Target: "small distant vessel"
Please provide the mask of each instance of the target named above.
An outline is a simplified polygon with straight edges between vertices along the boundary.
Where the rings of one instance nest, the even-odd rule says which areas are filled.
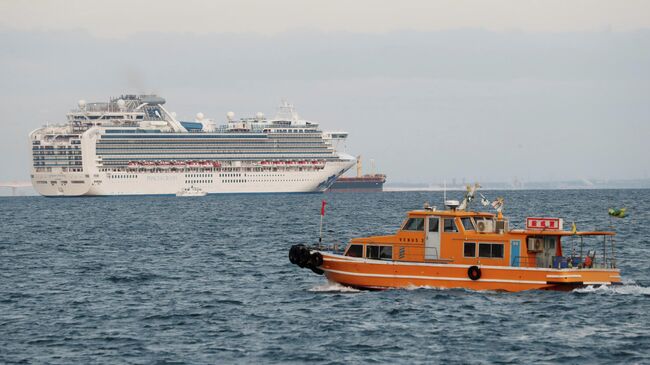
[[[178,197],[195,197],[206,196],[207,192],[202,190],[202,189],[192,186],[193,187],[185,188],[177,192],[176,195]]]
[[[371,160],[371,174],[362,175],[362,169],[361,156],[358,156],[356,165],[357,171],[356,177],[339,177],[329,189],[328,191],[335,192],[379,192],[383,191],[383,185],[386,181],[386,175],[382,174],[376,174],[374,171],[374,160]]]
[[[343,252],[302,245],[293,245],[288,255],[291,262],[326,276],[329,280],[351,287],[363,289],[381,289],[426,286],[448,288],[464,288],[476,290],[496,290],[513,292],[536,289],[568,290],[589,285],[612,285],[621,283],[620,271],[616,265],[614,232],[579,232],[574,229],[567,231],[562,229],[562,220],[558,218],[526,218],[526,229],[509,229],[509,221],[501,214],[502,199],[496,214],[466,210],[472,197],[468,194],[462,204],[457,201],[447,201],[445,211],[426,205],[423,210],[410,211],[400,229],[393,235],[353,238]],[[591,238],[595,241],[588,251],[585,246],[585,239]]]

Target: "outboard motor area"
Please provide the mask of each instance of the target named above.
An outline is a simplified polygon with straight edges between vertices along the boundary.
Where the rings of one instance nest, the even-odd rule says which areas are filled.
[[[289,253],[289,259],[291,263],[297,265],[301,268],[307,268],[311,269],[315,273],[321,275],[325,272],[319,268],[323,263],[323,257],[321,253],[317,251],[312,252],[312,249],[302,244],[301,244],[291,246]]]

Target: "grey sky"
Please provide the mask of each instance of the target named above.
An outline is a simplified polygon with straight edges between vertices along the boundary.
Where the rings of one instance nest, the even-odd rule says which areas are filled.
[[[152,31],[196,33],[247,33],[272,34],[299,29],[310,29],[316,31],[339,31],[373,33],[382,33],[399,30],[432,31],[459,28],[480,28],[499,31],[510,30],[563,32],[567,31],[628,30],[650,26],[650,2],[641,0],[610,1],[598,0],[500,0],[484,1],[450,0],[385,1],[373,0],[324,0],[314,1],[292,0],[256,1],[247,0],[229,1],[144,1],[122,0],[100,1],[76,0],[40,1],[4,0],[0,6],[0,22],[10,28],[24,30],[86,30],[95,35],[105,37],[123,37],[134,32]]]
[[[378,167],[399,182],[436,182],[455,177],[487,181],[613,178],[649,178],[648,145],[650,134],[650,29],[648,2],[620,2],[586,1],[404,2],[396,8],[378,2],[235,2],[229,5],[188,1],[174,8],[164,2],[43,2],[0,2],[0,106],[4,112],[0,124],[0,180],[27,179],[29,168],[28,132],[46,122],[61,122],[78,99],[101,100],[127,92],[157,92],[167,98],[169,107],[186,120],[199,111],[221,122],[229,109],[239,116],[251,116],[258,110],[272,115],[281,96],[290,99],[303,117],[320,121],[325,129],[344,129],[350,132],[348,152],[377,160]]]

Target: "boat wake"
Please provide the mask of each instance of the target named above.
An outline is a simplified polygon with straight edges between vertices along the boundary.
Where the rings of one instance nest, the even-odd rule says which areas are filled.
[[[409,285],[409,286],[403,288],[399,288],[399,289],[408,290],[406,291],[419,290],[449,290],[449,288],[440,287],[424,285],[424,286]]]
[[[338,283],[332,282],[328,282],[323,285],[319,285],[309,289],[310,292],[322,292],[327,293],[331,292],[348,293],[355,293],[360,292],[360,290],[342,285]]]
[[[635,295],[650,296],[650,287],[641,286],[633,282],[629,282],[622,285],[614,286],[589,286],[582,288],[578,288],[573,290],[574,293],[593,293],[597,294],[618,295]]]

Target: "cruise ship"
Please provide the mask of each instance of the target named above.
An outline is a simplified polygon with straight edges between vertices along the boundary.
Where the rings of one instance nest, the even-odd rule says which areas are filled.
[[[199,113],[193,122],[180,121],[164,107],[165,99],[156,95],[124,95],[105,102],[87,103],[80,99],[77,108],[67,114],[67,123],[59,125],[48,125],[33,131],[29,134],[33,158],[31,180],[36,192],[46,196],[172,195],[189,188],[199,189],[209,194],[232,193],[323,192],[342,174],[355,164],[355,158],[337,150],[347,138],[347,132],[322,132],[317,123],[301,119],[289,103],[283,102],[276,117],[268,120],[261,112],[252,118],[235,119],[232,112],[227,112],[227,122],[219,126]]]

